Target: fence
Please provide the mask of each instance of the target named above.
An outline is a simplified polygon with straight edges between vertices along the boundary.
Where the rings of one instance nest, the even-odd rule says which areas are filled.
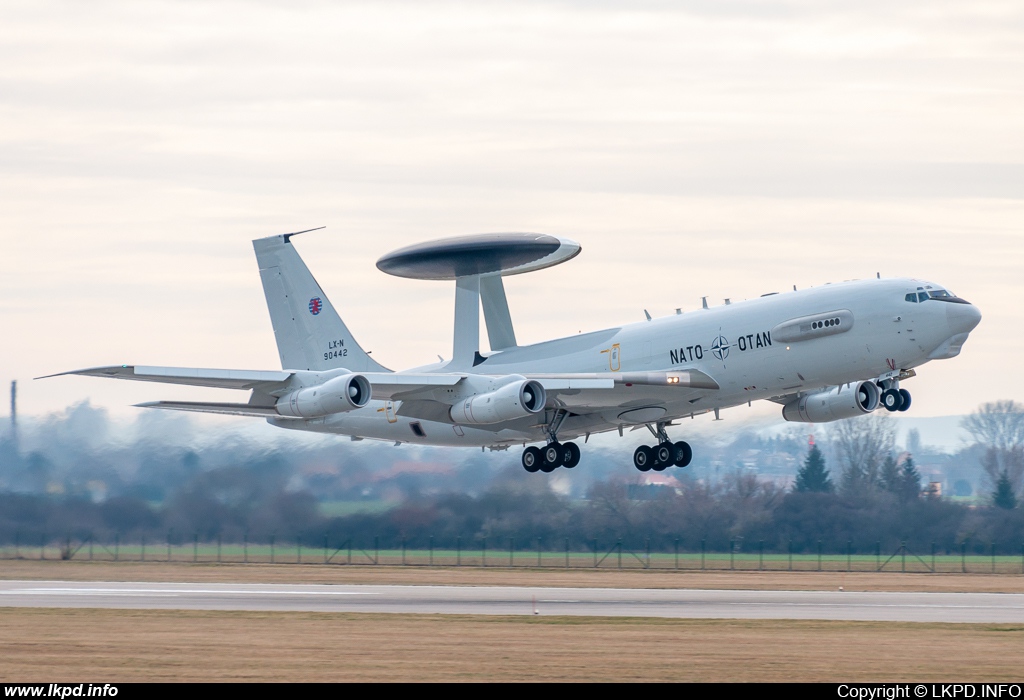
[[[763,543],[743,546],[735,540],[726,551],[711,551],[703,541],[699,549],[682,549],[677,539],[671,551],[652,551],[648,539],[641,548],[625,546],[621,538],[612,542],[590,541],[586,550],[571,547],[567,537],[556,547],[541,541],[517,542],[515,538],[484,538],[465,543],[458,537],[454,548],[435,548],[430,536],[428,549],[394,548],[380,548],[380,538],[362,542],[333,538],[327,533],[319,539],[299,537],[284,543],[273,537],[265,543],[201,542],[197,534],[189,540],[146,541],[125,542],[119,535],[107,540],[39,537],[35,542],[17,541],[0,547],[0,560],[72,560],[77,561],[266,564],[311,564],[351,566],[519,567],[577,569],[644,569],[666,571],[795,571],[1024,574],[1024,543],[1017,548],[990,542],[986,545],[962,543],[956,552],[940,551],[934,543],[927,552],[913,551],[903,542],[894,549],[884,549],[880,541],[872,552],[857,552],[850,543],[844,552],[825,552],[820,541],[816,553],[766,551]]]

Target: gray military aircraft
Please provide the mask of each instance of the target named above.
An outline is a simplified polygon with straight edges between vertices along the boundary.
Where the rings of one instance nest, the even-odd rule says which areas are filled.
[[[396,373],[380,365],[359,345],[295,250],[292,233],[258,239],[253,242],[283,370],[195,369],[124,364],[61,373],[250,391],[246,403],[156,401],[142,407],[260,417],[277,427],[409,443],[489,447],[500,451],[523,444],[522,465],[532,472],[576,467],[582,454],[575,440],[595,433],[647,426],[656,442],[635,448],[634,466],[642,471],[688,466],[693,454],[688,442],[671,440],[667,432],[680,419],[765,399],[782,405],[782,416],[789,421],[823,422],[865,415],[877,410],[906,411],[912,398],[901,385],[925,362],[955,357],[982,316],[976,307],[937,284],[913,279],[867,279],[778,294],[697,310],[524,346],[517,344],[502,278],[554,266],[578,255],[582,248],[575,241],[534,233],[482,234],[434,241],[401,249],[379,258],[377,267],[388,274],[424,280],[455,280],[456,289],[453,358]],[[481,304],[490,348],[481,348],[479,320]]]

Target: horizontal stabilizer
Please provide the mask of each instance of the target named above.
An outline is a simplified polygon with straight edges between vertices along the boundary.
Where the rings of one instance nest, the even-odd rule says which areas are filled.
[[[273,371],[187,368],[119,365],[113,366],[91,368],[60,373],[40,378],[69,375],[78,375],[207,387],[245,390],[269,383],[283,383],[291,377],[293,373],[286,371]]]
[[[176,401],[156,401],[136,404],[136,407],[153,408],[193,412],[259,417],[271,417],[287,419],[287,417],[279,415],[274,406],[256,406],[247,404],[229,403],[184,402]]]

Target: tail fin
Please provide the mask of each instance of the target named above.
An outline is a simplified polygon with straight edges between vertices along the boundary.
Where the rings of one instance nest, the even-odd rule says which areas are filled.
[[[358,344],[290,242],[291,233],[254,240],[253,242],[267,303],[283,369],[323,370],[345,368],[356,371],[389,371],[371,358]]]

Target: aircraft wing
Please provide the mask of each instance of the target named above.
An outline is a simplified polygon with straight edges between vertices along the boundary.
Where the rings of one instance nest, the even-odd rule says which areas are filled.
[[[41,378],[69,375],[79,375],[207,387],[246,390],[270,383],[285,383],[294,373],[289,371],[273,371],[187,368],[150,366],[119,365],[91,368],[59,373]]]

